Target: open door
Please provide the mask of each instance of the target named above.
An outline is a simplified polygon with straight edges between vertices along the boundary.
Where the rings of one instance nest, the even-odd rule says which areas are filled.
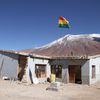
[[[51,68],[51,74],[55,74],[56,78],[56,81],[61,82],[62,82],[62,66],[60,65],[52,65]]]
[[[79,65],[70,65],[68,66],[69,70],[69,83],[76,83],[81,84],[82,83],[81,76],[81,66]]]
[[[69,69],[69,83],[75,83],[75,66],[71,66],[70,64]]]

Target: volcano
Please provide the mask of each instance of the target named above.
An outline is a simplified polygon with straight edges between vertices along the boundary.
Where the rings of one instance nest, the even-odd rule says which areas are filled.
[[[32,54],[36,54],[44,56],[55,57],[62,57],[77,56],[91,56],[100,54],[100,34],[85,34],[73,35],[67,34],[69,35],[65,35],[65,36],[50,43],[41,47],[37,48],[22,50],[24,52]]]

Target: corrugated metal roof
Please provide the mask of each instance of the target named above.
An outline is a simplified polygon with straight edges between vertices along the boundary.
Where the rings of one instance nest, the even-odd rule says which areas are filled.
[[[39,55],[35,54],[33,54],[22,52],[11,50],[0,50],[0,53],[8,53],[15,54],[19,55],[28,56],[39,58],[43,58],[50,59],[50,57],[46,56]]]

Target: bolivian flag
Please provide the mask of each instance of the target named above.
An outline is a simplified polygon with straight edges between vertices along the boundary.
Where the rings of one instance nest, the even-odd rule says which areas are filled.
[[[68,20],[61,16],[60,16],[58,21],[59,27],[65,28],[69,28],[70,26],[69,25],[69,21]]]

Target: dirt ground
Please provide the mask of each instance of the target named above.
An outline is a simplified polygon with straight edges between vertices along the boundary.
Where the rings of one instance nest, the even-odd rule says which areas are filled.
[[[86,85],[72,84],[65,84],[59,87],[59,91],[55,91],[47,90],[45,89],[51,85],[49,83],[43,84],[33,85],[23,84],[13,81],[8,81],[0,80],[0,100],[100,100],[100,82],[98,82],[95,84],[90,86]]]

